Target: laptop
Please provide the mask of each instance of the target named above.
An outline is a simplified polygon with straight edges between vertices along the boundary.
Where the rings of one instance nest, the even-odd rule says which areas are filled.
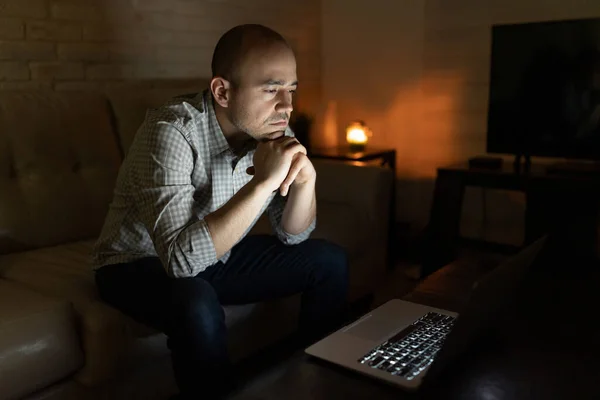
[[[305,352],[310,355],[407,390],[417,390],[426,381],[431,380],[449,364],[495,322],[510,302],[530,267],[548,238],[544,236],[503,263],[474,284],[467,305],[458,313],[396,299],[389,301],[346,326],[307,348]]]

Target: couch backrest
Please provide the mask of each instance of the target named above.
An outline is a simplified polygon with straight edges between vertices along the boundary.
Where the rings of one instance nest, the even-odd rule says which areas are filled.
[[[110,203],[120,164],[146,114],[147,109],[158,107],[174,96],[202,91],[208,85],[208,80],[193,81],[193,86],[178,85],[150,88],[124,87],[104,93],[37,91],[0,91],[0,254],[8,253],[96,237],[100,231]]]
[[[139,89],[122,87],[108,91],[107,95],[109,99],[114,113],[120,140],[120,145],[125,155],[138,129],[144,120],[147,110],[153,108],[157,108],[173,97],[186,94],[199,92],[208,87],[210,82],[203,80],[193,82],[193,86],[184,86],[166,87],[146,89]]]
[[[109,204],[121,160],[115,131],[111,125],[111,114],[107,99],[103,94],[87,93],[31,92],[0,92],[0,254],[94,237],[99,232]]]

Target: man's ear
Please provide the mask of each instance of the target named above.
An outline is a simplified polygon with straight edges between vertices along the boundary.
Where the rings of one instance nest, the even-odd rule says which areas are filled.
[[[212,77],[210,84],[210,88],[214,99],[217,104],[226,109],[230,100],[231,94],[231,85],[229,81],[221,77]]]

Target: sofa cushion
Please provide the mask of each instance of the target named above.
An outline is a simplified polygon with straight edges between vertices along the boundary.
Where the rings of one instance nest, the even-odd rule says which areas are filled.
[[[98,298],[95,286],[93,272],[89,264],[89,258],[94,243],[93,239],[61,245],[5,255],[0,256],[0,277],[9,280],[17,282],[43,294],[69,299],[79,311],[90,302]]]
[[[66,301],[41,295],[26,289],[17,284],[0,279],[0,392],[2,398],[19,398],[69,375],[78,369],[83,364],[83,357],[77,335],[72,306]]]
[[[118,371],[136,364],[142,356],[146,359],[168,354],[164,337],[156,331],[134,321],[100,300],[95,286],[93,272],[87,261],[93,245],[93,241],[84,241],[69,244],[0,256],[0,277],[20,284],[45,295],[67,299],[74,305],[86,359],[84,368],[76,375],[79,381],[87,385],[94,385],[112,377]],[[295,328],[298,311],[298,296],[276,302],[224,307],[229,330],[228,343],[234,360],[244,356],[291,332]]]
[[[31,92],[0,92],[0,211],[0,254],[32,248],[53,245],[95,236],[99,233],[110,202],[120,162],[115,132],[111,125],[110,109],[104,96],[92,93]]]

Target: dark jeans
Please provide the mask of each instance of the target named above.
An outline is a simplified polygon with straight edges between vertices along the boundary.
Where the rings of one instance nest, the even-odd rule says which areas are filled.
[[[105,266],[96,271],[96,283],[103,300],[140,322],[165,332],[172,355],[173,367],[178,386],[185,398],[217,398],[227,385],[230,374],[230,363],[227,352],[225,316],[221,305],[245,304],[280,298],[302,292],[302,303],[299,323],[301,332],[313,339],[337,326],[345,304],[348,284],[347,256],[340,247],[326,241],[310,239],[296,246],[285,246],[272,236],[248,236],[232,249],[231,257],[226,264],[219,262],[192,278],[169,278],[158,258],[145,258],[131,263]]]

